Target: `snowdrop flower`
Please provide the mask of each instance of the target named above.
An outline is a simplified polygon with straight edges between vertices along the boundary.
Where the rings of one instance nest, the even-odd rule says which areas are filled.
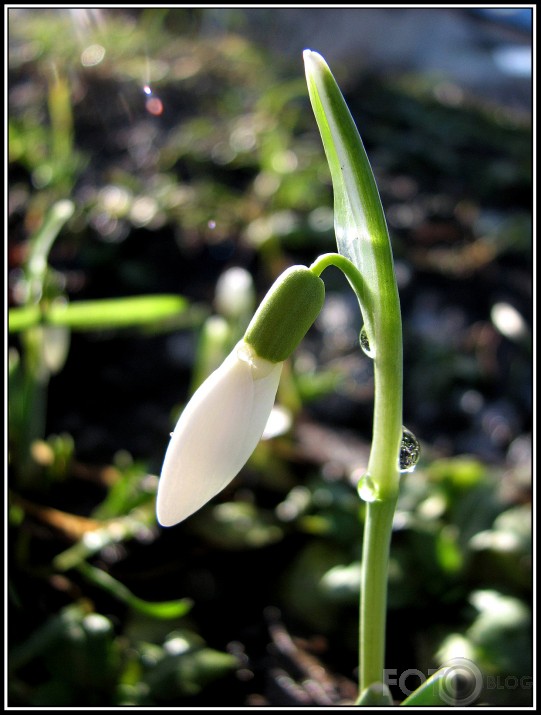
[[[196,391],[180,417],[171,438],[162,468],[157,497],[157,519],[162,526],[173,526],[191,515],[226,487],[244,466],[260,440],[274,403],[284,360],[293,352],[318,315],[324,301],[324,286],[320,277],[304,266],[294,266],[283,273],[272,287],[250,323],[243,338],[221,365]]]
[[[223,489],[238,473],[250,456],[260,439],[274,403],[283,363],[273,363],[257,357],[244,342],[240,341],[223,363],[196,391],[180,418],[173,433],[166,455],[159,484],[157,507],[158,520],[164,526],[171,526],[192,514]]]
[[[215,305],[219,313],[227,318],[233,320],[250,316],[253,312],[255,304],[255,290],[251,274],[246,269],[239,267],[231,267],[224,272],[219,278],[216,285],[215,298]]]

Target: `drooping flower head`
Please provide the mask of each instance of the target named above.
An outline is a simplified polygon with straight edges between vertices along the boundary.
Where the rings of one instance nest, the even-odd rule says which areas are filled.
[[[274,403],[284,360],[294,351],[321,310],[324,298],[324,286],[320,277],[304,266],[294,266],[283,273],[275,283],[260,306],[242,339],[222,364],[196,391],[180,417],[171,438],[162,468],[157,497],[157,519],[162,526],[172,526],[194,513],[229,484],[248,460],[260,440]]]

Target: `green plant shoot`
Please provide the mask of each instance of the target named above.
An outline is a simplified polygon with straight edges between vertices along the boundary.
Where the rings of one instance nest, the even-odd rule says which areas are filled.
[[[334,223],[339,253],[353,263],[360,275],[360,279],[351,283],[358,297],[364,321],[365,345],[374,361],[375,384],[373,438],[367,473],[359,485],[359,494],[367,501],[361,580],[359,688],[360,694],[359,704],[363,704],[363,693],[370,693],[383,679],[388,557],[393,516],[398,492],[400,466],[399,459],[402,436],[402,337],[400,307],[388,230],[375,180],[359,134],[340,90],[325,60],[316,52],[305,50],[304,57],[309,95],[322,139],[331,174],[334,194]],[[389,701],[386,690],[382,688],[379,700],[382,705]]]

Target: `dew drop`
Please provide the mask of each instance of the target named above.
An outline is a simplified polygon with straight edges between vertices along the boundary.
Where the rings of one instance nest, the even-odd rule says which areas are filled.
[[[366,502],[373,502],[377,500],[378,496],[377,492],[377,488],[372,478],[369,473],[364,473],[360,479],[357,486],[357,490],[360,498]]]
[[[399,462],[399,469],[401,473],[407,473],[413,471],[418,461],[420,454],[420,443],[412,432],[403,427],[402,438],[400,447]]]
[[[364,325],[363,325],[360,332],[359,339],[360,345],[365,354],[372,359],[375,357],[375,353],[371,348],[366,329]]]

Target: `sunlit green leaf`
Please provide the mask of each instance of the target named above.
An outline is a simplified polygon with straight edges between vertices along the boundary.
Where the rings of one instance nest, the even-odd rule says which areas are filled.
[[[149,325],[181,316],[188,310],[189,304],[185,297],[174,295],[151,295],[133,297],[74,302],[62,304],[56,303],[48,307],[29,306],[9,309],[9,332],[17,332],[28,328],[41,322],[51,325],[64,326],[80,331],[101,329],[102,330]]]
[[[450,696],[454,688],[452,681],[454,673],[447,668],[442,668],[427,679],[401,703],[402,706],[417,707],[445,707],[451,705]]]
[[[353,262],[361,274],[365,284],[364,294],[360,297],[362,310],[370,341],[376,345],[378,340],[377,324],[381,318],[380,313],[399,314],[398,299],[390,242],[385,218],[375,179],[359,133],[342,94],[326,62],[318,53],[306,50],[304,54],[309,95],[321,135],[331,174],[334,194],[334,210],[336,239],[339,252]]]
[[[178,618],[187,614],[191,608],[192,602],[188,599],[181,599],[172,601],[156,602],[149,602],[137,597],[121,583],[104,571],[85,563],[78,565],[79,570],[90,582],[104,590],[136,610],[159,619],[173,619]]]
[[[67,221],[72,217],[75,209],[74,203],[66,199],[54,203],[46,214],[42,224],[31,238],[29,255],[25,270],[28,283],[28,295],[29,301],[40,299],[47,270],[49,253],[54,242]]]

